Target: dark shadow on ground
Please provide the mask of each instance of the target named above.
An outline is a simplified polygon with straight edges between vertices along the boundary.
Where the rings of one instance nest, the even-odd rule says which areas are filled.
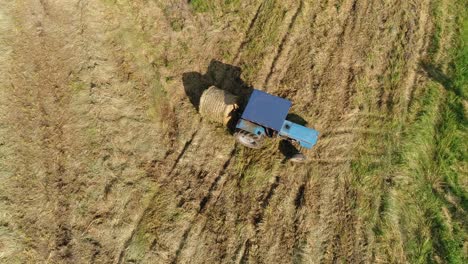
[[[467,94],[465,90],[463,90],[463,86],[457,84],[452,81],[451,77],[446,74],[436,65],[426,62],[422,62],[421,65],[422,68],[433,81],[437,82],[443,86],[446,91],[452,92],[458,97],[462,99],[466,100]],[[454,113],[455,113],[456,117],[459,122],[466,123],[466,113],[463,106],[460,102],[454,102],[449,104],[449,106]]]
[[[247,85],[240,77],[242,72],[240,67],[220,62],[216,60],[212,60],[209,65],[206,73],[204,74],[197,72],[188,72],[183,74],[182,79],[185,91],[190,101],[198,111],[200,102],[200,98],[204,90],[212,86],[216,86],[216,87],[229,92],[239,97],[240,101],[239,103],[241,107],[244,106],[253,90],[253,88]]]
[[[284,156],[285,157],[283,161],[282,160],[283,164],[285,162],[291,157],[296,154],[300,152],[289,140],[282,139],[279,144],[278,148],[279,150]]]
[[[199,109],[200,99],[201,96],[204,90],[208,88],[210,84],[205,76],[197,72],[189,72],[183,74],[183,83],[185,92],[191,102],[197,110]]]
[[[448,90],[453,86],[452,82],[448,76],[438,67],[437,66],[427,62],[421,62],[421,66],[431,79],[441,84]]]
[[[280,141],[278,148],[281,153],[285,156],[285,158],[282,162],[284,163],[295,154],[300,153],[300,150],[290,141],[284,139]],[[300,116],[294,113],[289,113],[286,118],[288,120],[297,124],[304,126],[306,126],[308,122]]]
[[[300,116],[294,113],[289,113],[286,118],[288,120],[297,124],[304,126],[306,126],[308,122]]]
[[[454,92],[457,96],[463,97],[462,95],[462,91],[456,87],[450,77],[443,72],[438,66],[427,62],[421,62],[421,66],[423,69],[433,81],[440,83],[446,90]]]

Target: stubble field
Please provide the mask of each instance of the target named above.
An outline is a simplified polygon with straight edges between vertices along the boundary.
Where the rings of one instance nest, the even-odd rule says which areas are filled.
[[[19,1],[3,0],[0,10],[0,261],[7,263],[462,263],[467,261],[467,114],[467,3],[459,0],[410,0],[248,1],[230,0],[188,1],[63,0]],[[321,133],[317,146],[307,152],[309,163],[291,164],[281,153],[278,140],[269,141],[261,151],[240,147],[225,128],[202,119],[196,108],[196,96],[211,84],[240,94],[254,87],[292,100],[292,111]]]

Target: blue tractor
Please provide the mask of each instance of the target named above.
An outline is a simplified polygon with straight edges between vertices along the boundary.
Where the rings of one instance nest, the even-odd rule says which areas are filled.
[[[237,103],[239,101],[237,97],[225,91],[212,86],[203,93],[200,102],[200,113],[204,116],[216,121],[220,121],[226,124],[233,121],[235,122],[235,129],[234,134],[238,142],[243,145],[250,148],[260,148],[263,142],[266,137],[281,137],[304,148],[309,149],[313,147],[317,141],[319,133],[315,130],[290,121],[286,119],[292,104],[289,100],[255,89],[252,92],[244,108],[240,108]],[[302,162],[306,160],[304,154],[298,151],[289,157],[291,161]]]

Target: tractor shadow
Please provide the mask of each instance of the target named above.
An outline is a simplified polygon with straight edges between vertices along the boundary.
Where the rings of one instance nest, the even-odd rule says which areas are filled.
[[[253,88],[245,83],[240,77],[242,72],[240,67],[228,64],[215,60],[211,60],[206,73],[204,74],[197,72],[187,72],[182,74],[182,79],[185,92],[193,106],[199,111],[200,98],[204,90],[205,90],[211,86],[215,86],[220,89],[224,90],[239,97],[240,101],[239,103],[241,107],[244,106],[253,90]]]
[[[245,106],[254,88],[245,83],[241,78],[242,71],[240,67],[228,64],[215,60],[211,60],[206,73],[204,74],[197,72],[187,72],[182,74],[182,80],[185,92],[189,100],[196,109],[199,110],[200,100],[201,96],[205,90],[212,86],[219,88],[239,97],[239,104],[241,111]],[[235,127],[240,116],[235,116],[227,125],[228,131],[233,135],[235,131]]]
[[[286,118],[288,120],[295,123],[300,125],[305,126],[309,123],[308,122],[300,116],[294,113],[289,113]]]
[[[196,109],[199,110],[200,100],[201,96],[205,90],[212,86],[219,88],[239,97],[240,114],[242,112],[254,88],[244,82],[241,77],[242,71],[240,67],[228,64],[215,60],[211,60],[206,73],[190,72],[183,73],[182,80],[185,92],[189,100]],[[288,140],[281,140],[279,144],[279,151],[285,156],[284,163],[293,155],[300,151]],[[307,123],[303,118],[296,114],[291,113],[287,115],[287,119],[295,123],[305,126]],[[232,134],[234,134],[237,121],[240,116],[231,119],[231,123],[227,124],[228,131]]]
[[[284,158],[281,163],[285,163],[286,162],[294,155],[300,152],[290,141],[283,139],[279,141],[278,149],[282,154],[284,157]]]

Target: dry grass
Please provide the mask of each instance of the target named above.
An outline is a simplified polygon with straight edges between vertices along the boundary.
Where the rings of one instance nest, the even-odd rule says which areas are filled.
[[[32,89],[11,89],[0,81],[0,113],[8,113],[8,118],[0,117],[0,178],[6,179],[0,190],[0,260],[24,262],[47,260],[58,262],[238,262],[296,263],[319,262],[457,262],[464,257],[459,245],[466,242],[466,173],[465,132],[460,105],[466,101],[466,51],[456,55],[458,66],[452,67],[440,58],[445,78],[427,81],[418,69],[413,99],[409,104],[405,88],[413,81],[408,77],[421,52],[414,50],[426,31],[418,16],[425,1],[247,1],[119,1],[108,0],[101,2],[86,1],[70,2],[44,1],[19,8],[18,25],[26,36],[20,40],[13,64],[24,65],[25,76],[36,75],[30,80],[14,73],[15,81],[22,84],[39,83]],[[310,153],[311,163],[298,165],[285,162],[275,140],[268,141],[262,150],[251,150],[236,146],[231,135],[223,128],[201,120],[184,93],[183,73],[204,73],[211,59],[224,59],[243,69],[242,79],[249,84],[269,84],[262,88],[293,100],[296,111],[323,134],[318,144]],[[459,36],[453,19],[435,29],[433,55],[449,51],[446,35]],[[443,4],[430,15],[437,21],[463,8]],[[65,76],[60,90],[40,81]],[[59,47],[73,47],[72,52],[46,49],[53,44]],[[4,120],[18,128],[13,132],[3,126]],[[64,67],[51,68],[47,58]],[[432,71],[432,78],[443,77],[439,71]],[[34,118],[47,110],[53,115]],[[223,79],[223,72],[214,72],[216,78]],[[33,67],[46,69],[37,74]],[[4,17],[0,15],[0,25],[5,25]],[[1,38],[0,51],[6,50]],[[39,55],[36,65],[29,63]],[[48,12],[44,17],[32,15]]]

